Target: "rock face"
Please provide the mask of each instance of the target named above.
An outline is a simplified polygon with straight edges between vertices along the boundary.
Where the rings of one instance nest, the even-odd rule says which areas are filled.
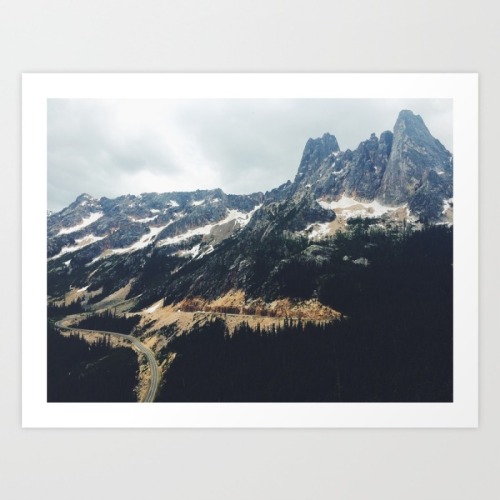
[[[299,193],[292,197],[282,201],[269,203],[264,206],[253,216],[246,229],[259,236],[261,240],[270,235],[278,234],[285,231],[286,232],[296,233],[304,230],[308,225],[313,223],[330,222],[335,219],[335,213],[331,210],[325,209],[319,205],[313,197],[311,193],[307,192],[303,194]]]
[[[354,152],[345,155],[343,168],[347,171],[344,178],[343,187],[345,193],[354,198],[362,200],[373,200],[376,196],[385,173],[388,160],[391,152],[392,140],[392,132],[384,132],[379,139],[373,133],[369,140],[362,142]]]
[[[391,152],[380,188],[377,194],[377,199],[386,204],[395,205],[407,202],[411,211],[433,220],[439,218],[442,208],[443,200],[453,196],[453,172],[452,155],[441,143],[430,134],[421,117],[405,110],[400,113],[394,129],[394,137]]]
[[[436,139],[431,135],[421,117],[407,110],[402,110],[399,115],[393,132],[384,131],[379,138],[374,134],[354,150],[340,151],[335,137],[327,134],[318,139],[311,139],[307,142],[297,175],[292,185],[282,187],[281,192],[282,196],[308,191],[318,198],[337,199],[343,195],[361,201],[377,201],[390,207],[400,206],[406,204],[413,215],[432,222],[442,219],[443,202],[453,196],[453,161],[451,153]]]
[[[321,138],[315,139],[310,139],[307,141],[299,167],[296,180],[300,182],[301,177],[308,177],[316,171],[323,163],[327,158],[333,156],[340,151],[336,137],[328,133],[325,133]]]

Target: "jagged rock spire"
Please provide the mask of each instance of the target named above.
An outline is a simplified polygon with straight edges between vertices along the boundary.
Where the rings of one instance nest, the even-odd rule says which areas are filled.
[[[306,143],[298,171],[298,176],[302,176],[312,172],[317,169],[326,158],[333,153],[336,153],[340,151],[337,139],[333,135],[326,133],[320,138],[314,139],[310,138]]]

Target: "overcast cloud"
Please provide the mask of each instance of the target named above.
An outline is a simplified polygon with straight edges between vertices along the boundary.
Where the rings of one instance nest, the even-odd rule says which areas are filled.
[[[309,137],[319,137],[328,131],[337,137],[341,150],[354,149],[374,131],[378,136],[385,130],[392,130],[400,110],[409,109],[422,116],[431,133],[452,152],[452,99],[366,100],[353,99],[333,100],[316,99],[158,100],[128,100],[50,99],[48,103],[48,207],[52,210],[59,210],[71,203],[82,191],[99,198],[103,196],[111,198],[125,194],[220,188],[227,193],[241,194],[269,190],[295,177],[305,143]]]

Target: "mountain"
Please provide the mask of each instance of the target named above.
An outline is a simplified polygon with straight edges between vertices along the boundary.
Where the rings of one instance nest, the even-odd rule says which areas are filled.
[[[254,210],[262,203],[263,195],[259,193],[247,196],[227,195],[219,189],[208,191],[198,191],[187,193],[148,193],[137,196],[127,195],[112,200],[107,198],[96,199],[87,194],[80,195],[70,206],[48,217],[48,260],[55,260],[65,256],[84,264],[101,260],[113,255],[132,253],[149,245],[166,246],[181,254],[187,240],[198,243],[204,242],[195,253],[191,248],[191,256],[195,257],[204,251],[211,251],[211,244],[215,244],[246,224]]]
[[[295,178],[265,193],[231,196],[218,189],[189,192],[153,193],[96,199],[85,193],[60,212],[47,214],[48,302],[48,396],[53,401],[128,401],[132,399],[182,402],[453,402],[453,157],[430,133],[420,116],[402,110],[392,131],[372,135],[354,150],[341,151],[336,138],[329,133],[307,141]],[[152,352],[153,362],[141,356],[136,360],[111,345],[109,337],[89,346],[84,338],[88,333],[58,335],[63,323],[90,330],[130,333]],[[114,383],[101,384],[113,376]]]
[[[384,131],[379,138],[374,134],[367,140],[361,143],[356,150],[341,152],[335,137],[327,134],[318,139],[308,141],[296,178],[290,189],[294,193],[310,189],[316,198],[335,200],[342,196],[364,202],[375,202],[388,207],[407,207],[411,215],[426,221],[437,222],[443,219],[443,211],[453,196],[453,157],[440,142],[431,135],[421,117],[407,110],[402,110],[399,115],[394,128],[394,132]]]
[[[451,224],[453,208],[453,156],[430,133],[421,117],[403,109],[399,114],[393,132],[385,131],[378,138],[374,133],[353,151],[341,151],[336,138],[327,132],[320,138],[307,140],[295,179],[269,192],[246,195],[227,195],[221,189],[189,192],[153,193],[96,199],[84,193],[62,211],[48,215],[48,244],[49,298],[59,299],[73,289],[82,290],[82,298],[96,302],[127,286],[127,297],[140,296],[139,305],[145,306],[164,297],[168,303],[177,303],[189,297],[203,297],[210,301],[236,290],[242,291],[247,300],[276,300],[288,296],[291,289],[294,296],[309,299],[317,293],[317,285],[293,285],[286,273],[304,274],[310,268],[319,266],[330,259],[332,250],[320,243],[357,222],[388,228],[401,226],[418,228],[427,223]]]
[[[453,197],[453,159],[451,153],[436,139],[430,134],[421,117],[409,111],[402,111],[399,116],[394,129],[394,137],[390,155],[377,197],[383,203],[394,204],[407,202],[411,212],[424,216],[432,220],[438,220],[442,211],[444,200]]]

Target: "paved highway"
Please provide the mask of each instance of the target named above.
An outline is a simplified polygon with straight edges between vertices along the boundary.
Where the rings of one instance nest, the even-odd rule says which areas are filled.
[[[106,335],[111,335],[125,339],[132,343],[133,347],[145,355],[149,363],[151,375],[149,388],[145,396],[141,402],[154,402],[157,392],[161,376],[160,375],[160,370],[153,351],[150,349],[138,339],[130,335],[114,332],[98,330],[93,330],[76,327],[67,326],[62,323],[70,318],[66,318],[63,320],[56,322],[56,326],[62,329],[78,331],[85,333],[98,333]]]

